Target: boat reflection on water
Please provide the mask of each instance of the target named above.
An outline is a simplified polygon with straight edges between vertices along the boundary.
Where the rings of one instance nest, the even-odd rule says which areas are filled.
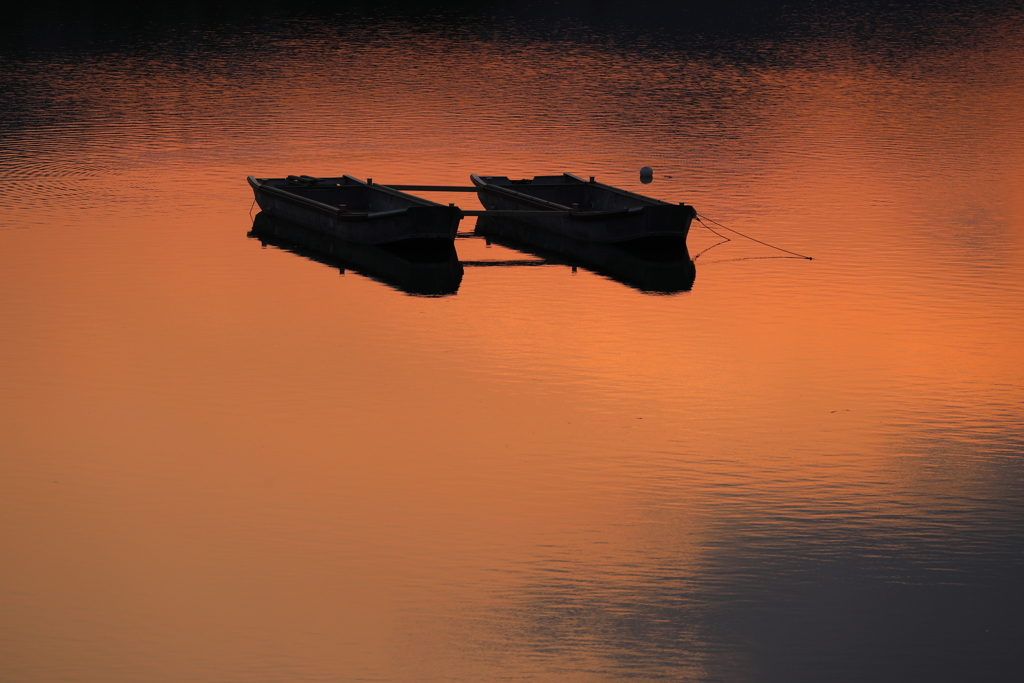
[[[538,256],[549,262],[559,262],[582,267],[646,293],[659,294],[673,294],[691,290],[695,279],[695,266],[688,252],[685,239],[653,238],[625,243],[608,244],[581,241],[510,218],[480,216],[474,232],[499,245]]]
[[[262,211],[255,218],[248,236],[275,247],[344,271],[350,269],[407,294],[423,296],[443,296],[457,293],[462,280],[463,269],[451,240],[407,240],[380,246],[351,243],[274,216]]]

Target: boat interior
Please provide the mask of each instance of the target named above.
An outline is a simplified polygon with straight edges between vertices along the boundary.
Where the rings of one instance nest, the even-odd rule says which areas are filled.
[[[263,184],[332,206],[343,208],[352,213],[372,213],[403,209],[412,206],[432,205],[433,203],[411,196],[393,193],[370,186],[349,176],[337,178],[314,178],[307,176],[290,176],[285,179],[260,180]]]
[[[604,185],[587,182],[575,176],[565,174],[556,176],[537,176],[531,179],[511,180],[506,177],[478,176],[487,183],[571,208],[575,204],[583,211],[613,211],[663,203],[658,201],[618,192]]]

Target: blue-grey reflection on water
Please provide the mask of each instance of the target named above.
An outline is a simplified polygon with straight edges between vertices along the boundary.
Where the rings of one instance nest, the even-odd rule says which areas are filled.
[[[580,653],[602,646],[619,675],[688,676],[703,680],[892,680],[924,678],[943,680],[1009,680],[1013,674],[1008,665],[1019,653],[1020,547],[1019,505],[979,497],[968,489],[986,484],[950,477],[947,501],[914,504],[915,494],[896,490],[866,493],[857,501],[832,501],[824,510],[819,498],[779,500],[752,492],[760,485],[739,486],[733,500],[709,499],[700,502],[724,511],[717,514],[721,540],[704,543],[707,554],[697,571],[685,569],[668,544],[651,547],[621,566],[584,566],[569,552],[549,552],[532,558],[538,578],[515,598],[509,623],[528,625],[523,637],[552,659],[552,665],[579,660]],[[667,504],[659,514],[660,535],[685,539],[693,523]],[[1017,482],[998,496],[1020,501],[1019,467],[995,464]],[[680,483],[679,495],[692,495],[692,478]],[[663,479],[680,479],[678,468]]]
[[[0,488],[0,666],[9,680],[617,680],[622,678],[738,681],[1015,680],[1024,666],[1024,412],[1024,125],[1024,15],[1018,3],[934,3],[914,8],[878,3],[727,3],[669,7],[580,2],[384,3],[372,6],[275,8],[247,3],[122,9],[106,2],[18,9],[0,29]],[[694,223],[687,255],[592,254],[486,236],[488,225],[467,220],[453,253],[430,258],[346,247],[250,216],[246,174],[351,174],[384,182],[465,185],[471,172],[527,176],[567,170],[674,202],[814,260],[778,259],[762,244],[720,238]],[[641,185],[638,168],[654,167],[653,183]]]

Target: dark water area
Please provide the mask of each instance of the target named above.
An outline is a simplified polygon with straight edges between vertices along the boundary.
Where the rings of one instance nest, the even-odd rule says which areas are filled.
[[[0,32],[0,681],[860,681],[1017,681],[1024,666],[1024,13],[1021,3],[746,2],[683,3],[521,2],[26,4],[6,13]],[[386,184],[468,185],[470,172],[523,178],[566,171],[698,210],[685,247],[582,245],[494,218],[464,218],[451,249],[350,245],[259,211],[245,177],[353,175]],[[450,192],[429,198],[479,210],[475,194]]]

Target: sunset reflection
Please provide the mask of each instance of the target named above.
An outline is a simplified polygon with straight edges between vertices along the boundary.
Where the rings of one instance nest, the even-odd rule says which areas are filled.
[[[0,466],[0,667],[12,681],[350,680],[427,681],[797,680],[1004,680],[1020,667],[1024,369],[1024,146],[1019,17],[987,10],[971,21],[943,8],[876,16],[849,4],[866,34],[826,13],[814,20],[782,14],[759,28],[697,9],[687,33],[592,7],[567,18],[490,6],[390,15],[247,14],[153,21],[115,35],[98,28],[88,50],[68,37],[39,43],[46,20],[24,12],[0,60],[11,105],[0,117]],[[465,218],[451,252],[425,254],[341,244],[258,212],[245,176],[354,176],[392,184],[468,185],[470,172],[522,178],[569,172],[673,203],[683,202],[745,236],[724,241],[695,220],[683,250],[654,253],[575,249]],[[473,193],[430,195],[432,201],[480,210]]]

